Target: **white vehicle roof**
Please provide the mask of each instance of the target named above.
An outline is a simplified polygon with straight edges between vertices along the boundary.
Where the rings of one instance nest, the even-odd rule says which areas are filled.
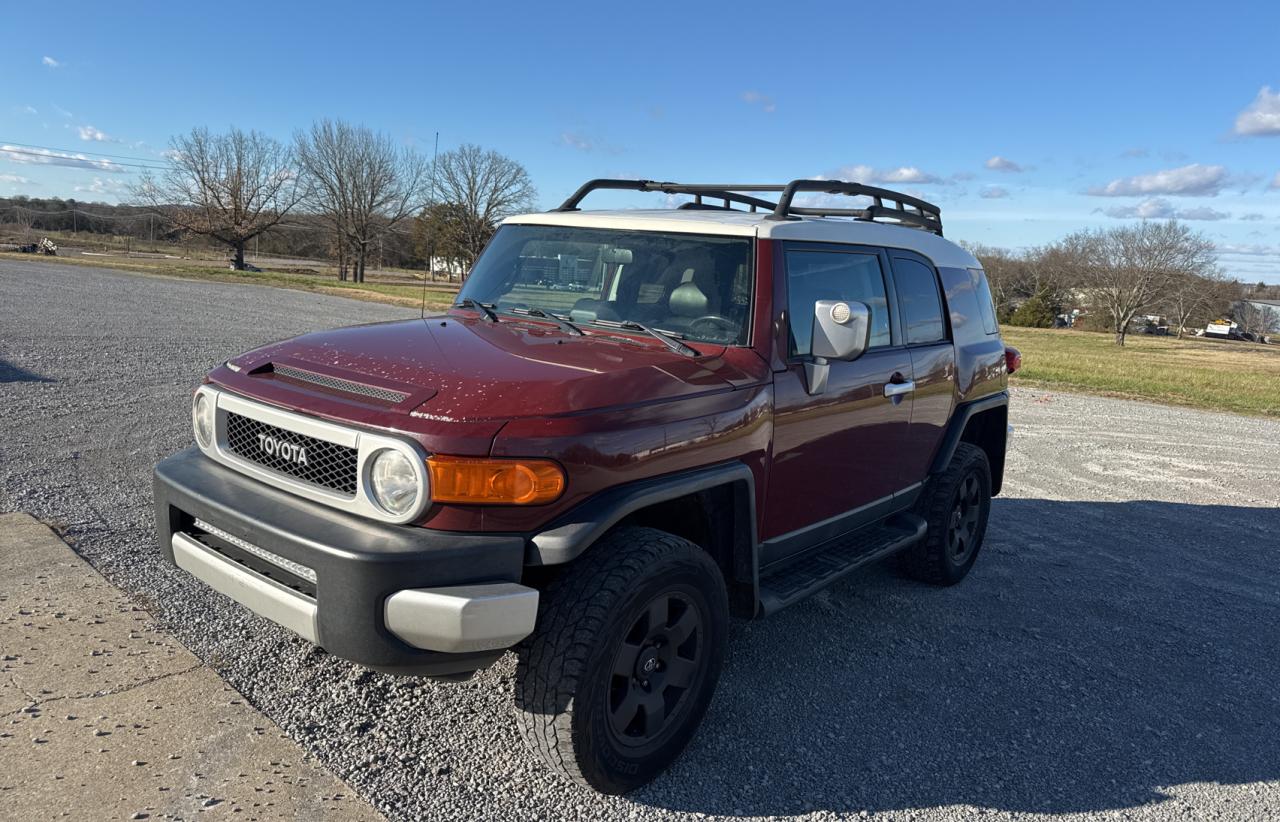
[[[729,210],[687,210],[671,209],[637,210],[617,210],[544,212],[510,217],[503,224],[566,226],[753,237],[764,239],[810,241],[867,245],[915,251],[929,259],[937,266],[980,269],[981,264],[964,248],[929,231],[881,222],[823,217],[801,217],[782,220],[768,219],[770,213]]]

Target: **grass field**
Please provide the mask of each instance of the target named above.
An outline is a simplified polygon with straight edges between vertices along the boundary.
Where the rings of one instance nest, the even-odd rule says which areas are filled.
[[[1280,346],[1199,339],[1131,335],[1123,349],[1114,345],[1112,334],[1079,331],[1001,327],[1003,339],[1023,352],[1023,367],[1011,380],[1016,385],[1070,390],[1269,417],[1280,417]]]

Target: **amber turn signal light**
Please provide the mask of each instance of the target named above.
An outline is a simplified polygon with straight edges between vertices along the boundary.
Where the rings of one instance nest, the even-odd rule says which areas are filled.
[[[502,459],[457,457],[433,455],[427,459],[433,501],[441,503],[476,504],[507,504],[520,505],[551,503],[562,494],[565,486],[564,472],[554,461],[534,459]]]

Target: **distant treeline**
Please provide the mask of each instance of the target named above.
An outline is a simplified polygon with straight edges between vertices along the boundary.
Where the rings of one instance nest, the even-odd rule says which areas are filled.
[[[148,206],[114,204],[58,198],[20,196],[0,197],[0,242],[8,238],[30,241],[32,235],[52,232],[97,235],[96,239],[105,240],[130,238],[140,244],[226,251],[223,246],[182,230]],[[332,255],[331,229],[312,214],[294,212],[287,221],[258,236],[256,248],[251,244],[249,249],[263,255],[312,259],[329,259]],[[385,233],[372,253],[379,267],[422,268],[426,262],[415,250],[411,231],[403,229]]]

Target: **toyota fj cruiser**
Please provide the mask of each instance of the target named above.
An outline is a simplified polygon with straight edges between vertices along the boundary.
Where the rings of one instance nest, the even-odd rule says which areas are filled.
[[[942,238],[939,209],[911,196],[853,183],[801,180],[784,185],[704,185],[596,179],[554,211],[506,219],[475,265],[452,309],[443,315],[308,334],[235,357],[208,374],[192,399],[195,446],[161,462],[154,472],[159,541],[167,558],[213,588],[339,656],[379,671],[461,679],[515,649],[517,723],[530,746],[554,771],[604,792],[624,792],[653,778],[684,749],[708,707],[724,658],[728,619],[769,615],[869,563],[894,554],[908,576],[946,586],[966,576],[982,545],[992,495],[1000,491],[1007,435],[1006,377],[1019,360],[1001,341],[984,272],[971,253]],[[600,188],[686,195],[678,209],[580,212],[579,201]]]

